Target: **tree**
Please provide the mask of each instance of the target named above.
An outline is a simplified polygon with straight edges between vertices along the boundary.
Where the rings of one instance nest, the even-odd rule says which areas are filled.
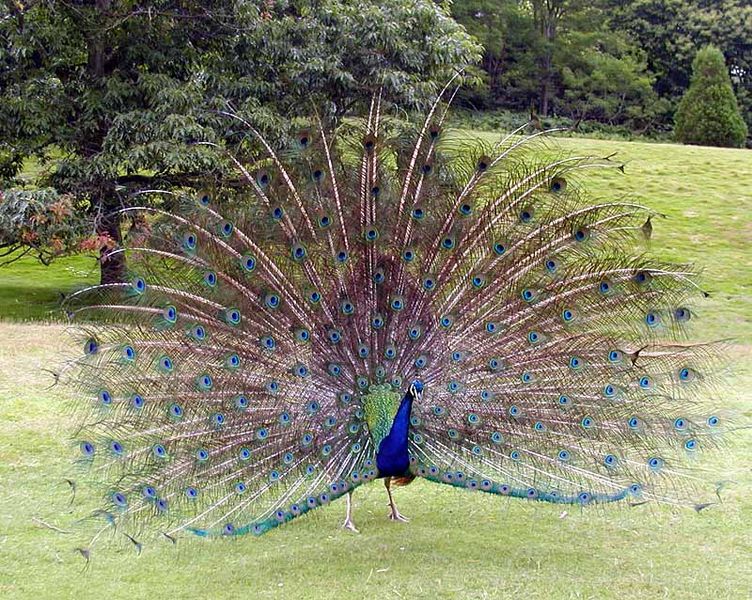
[[[718,48],[707,46],[699,51],[693,63],[693,73],[690,87],[680,102],[676,115],[675,135],[677,140],[687,144],[740,147],[744,145],[747,134],[747,127],[740,114],[723,54]]]
[[[221,178],[228,167],[222,154],[203,142],[221,145],[239,141],[242,135],[217,111],[228,106],[272,138],[282,139],[298,117],[316,110],[323,118],[337,120],[355,108],[356,103],[380,88],[386,99],[408,108],[423,105],[455,72],[479,59],[479,47],[442,7],[429,0],[211,0],[160,0],[144,4],[129,0],[86,0],[70,2],[6,0],[0,7],[0,176],[5,190],[0,207],[0,247],[10,251],[21,247],[45,260],[74,247],[84,221],[90,225],[86,244],[100,243],[102,282],[121,281],[126,274],[122,254],[108,255],[120,240],[120,220],[114,211],[128,204],[132,192],[143,187],[194,190]],[[69,231],[44,232],[37,227],[39,218],[49,219],[51,207],[61,202],[70,209]],[[17,179],[23,165],[31,157],[40,163],[40,172],[27,182]]]
[[[643,131],[653,128],[669,108],[669,103],[658,98],[652,87],[654,77],[647,68],[645,55],[634,48],[623,35],[615,32],[573,32],[568,35],[567,44],[562,47],[559,59],[563,65],[561,74],[563,93],[553,101],[558,113],[582,120],[594,120],[616,126],[623,126],[635,131]]]
[[[540,41],[529,11],[519,0],[469,0],[452,3],[452,14],[483,46],[482,68],[485,73],[484,85],[461,91],[460,102],[481,110],[502,107],[526,111],[539,92],[538,60]]]
[[[486,73],[486,88],[478,92],[465,93],[461,98],[478,109],[505,108],[526,112],[532,105],[543,116],[553,112],[579,118],[586,118],[643,129],[651,127],[666,108],[666,102],[659,102],[651,88],[653,78],[647,67],[645,56],[626,35],[613,29],[610,20],[614,9],[607,4],[612,0],[470,0],[453,4],[453,15],[484,44],[483,68]]]
[[[540,86],[538,110],[543,117],[548,115],[555,73],[554,60],[557,38],[562,20],[575,2],[568,0],[530,0],[535,28],[539,35],[541,42],[540,46],[542,51],[538,54],[538,64],[540,71]]]

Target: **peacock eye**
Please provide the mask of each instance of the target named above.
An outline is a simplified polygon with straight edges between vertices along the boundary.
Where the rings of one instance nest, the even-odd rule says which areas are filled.
[[[533,208],[528,207],[520,211],[519,216],[519,220],[523,223],[529,223],[533,220],[534,212]]]

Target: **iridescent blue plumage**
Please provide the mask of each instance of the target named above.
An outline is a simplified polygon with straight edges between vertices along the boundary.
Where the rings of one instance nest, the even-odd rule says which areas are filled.
[[[380,442],[376,452],[376,461],[379,475],[383,477],[401,477],[407,475],[410,464],[410,458],[408,450],[408,438],[412,405],[415,400],[422,398],[423,386],[422,381],[416,380],[412,384],[403,398],[391,423],[388,435]]]

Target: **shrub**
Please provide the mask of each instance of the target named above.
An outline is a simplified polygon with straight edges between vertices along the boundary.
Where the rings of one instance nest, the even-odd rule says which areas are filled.
[[[709,46],[699,50],[693,62],[693,72],[690,86],[680,103],[675,116],[675,139],[686,144],[691,144],[730,147],[743,147],[747,134],[747,127],[740,114],[723,55],[719,49]]]

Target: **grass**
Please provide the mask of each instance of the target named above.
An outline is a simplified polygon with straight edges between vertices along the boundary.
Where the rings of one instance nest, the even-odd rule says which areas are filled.
[[[607,156],[616,153],[613,161],[625,163],[625,174],[615,170],[594,170],[582,183],[595,198],[608,199],[627,197],[667,217],[654,219],[651,250],[663,259],[693,263],[704,272],[704,288],[711,292],[711,298],[699,308],[707,337],[731,337],[746,343],[752,340],[752,217],[752,151],[666,144],[618,142],[602,140],[563,138],[555,141],[565,152],[582,155]],[[497,140],[493,134],[481,133],[480,137],[492,142]]]
[[[396,491],[401,510],[413,519],[406,525],[387,522],[384,489],[379,485],[364,486],[356,494],[356,520],[363,534],[356,536],[338,529],[344,511],[341,501],[263,537],[209,542],[183,536],[175,547],[163,540],[147,544],[140,558],[130,547],[104,552],[82,575],[83,559],[73,550],[78,542],[76,535],[53,532],[40,521],[68,530],[81,509],[71,510],[65,477],[74,476],[67,439],[72,424],[65,410],[64,390],[47,388],[51,377],[42,369],[57,363],[67,344],[61,325],[0,322],[0,568],[0,596],[16,598],[172,597],[187,598],[324,598],[338,596],[416,598],[621,598],[745,598],[752,589],[752,468],[752,437],[747,429],[729,438],[726,450],[711,457],[709,464],[734,483],[723,493],[723,503],[703,511],[615,507],[584,510],[511,501],[420,483]],[[714,293],[697,308],[701,337],[734,337],[733,353],[739,358],[724,405],[749,419],[752,382],[752,259],[749,248],[752,241],[752,153],[745,151],[572,139],[561,140],[563,148],[603,155],[616,151],[627,164],[627,173],[597,173],[589,183],[597,196],[629,194],[669,217],[655,223],[653,249],[668,258],[693,260],[706,270],[706,287]],[[97,268],[88,259],[76,258],[48,269],[24,261],[0,272],[0,315],[16,319],[45,318],[58,295],[93,277]]]
[[[59,259],[47,268],[31,256],[25,256],[6,267],[0,267],[0,319],[11,320],[38,320],[57,319],[60,314],[60,302],[63,295],[80,286],[97,282],[99,274],[98,264],[94,258],[82,255]]]

